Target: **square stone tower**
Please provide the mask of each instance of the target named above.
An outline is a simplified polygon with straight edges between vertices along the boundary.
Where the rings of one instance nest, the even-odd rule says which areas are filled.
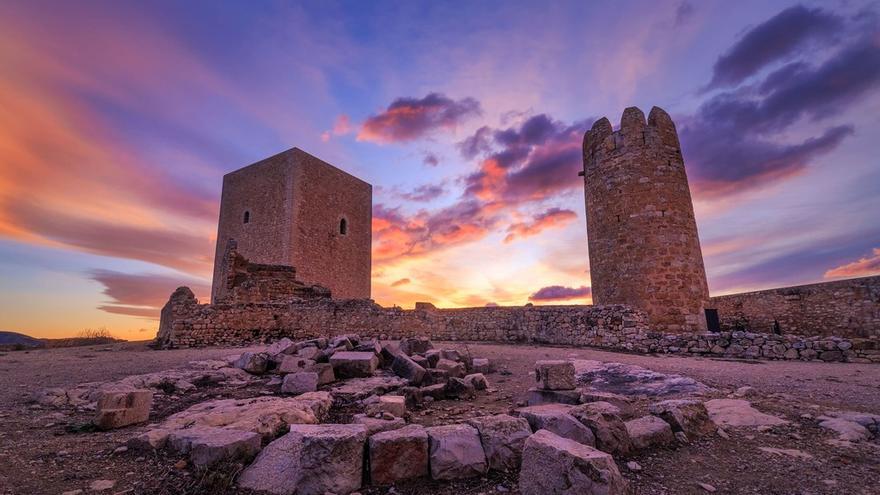
[[[236,240],[239,253],[253,263],[294,266],[298,279],[307,284],[316,284],[329,288],[333,298],[369,298],[371,269],[371,223],[372,189],[371,185],[297,148],[293,148],[225,175],[223,181],[211,299],[217,300],[224,286],[220,279],[223,257],[229,239]]]

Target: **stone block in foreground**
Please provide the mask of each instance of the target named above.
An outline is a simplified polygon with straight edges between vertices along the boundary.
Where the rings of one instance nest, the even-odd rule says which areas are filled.
[[[537,388],[545,390],[572,390],[576,388],[575,369],[574,365],[571,361],[561,360],[540,360],[535,363],[535,377],[537,384]]]
[[[148,420],[153,398],[153,392],[145,389],[123,391],[106,391],[101,394],[97,404],[97,412],[94,422],[99,429],[107,430],[144,422]]]
[[[397,375],[408,380],[411,385],[417,385],[421,384],[425,375],[425,371],[424,367],[418,364],[411,358],[405,354],[400,354],[396,355],[391,365],[392,371]]]
[[[432,478],[438,480],[447,480],[460,479],[481,476],[487,472],[487,462],[478,431],[474,427],[464,424],[431,427],[427,429],[429,437],[430,457],[429,463]]]
[[[632,443],[622,419],[616,414],[617,408],[608,403],[602,402],[596,402],[577,406],[572,408],[570,414],[592,431],[596,441],[596,448],[613,455],[627,455],[632,449]]]
[[[261,450],[261,436],[253,432],[211,427],[196,427],[171,432],[167,440],[167,445],[174,450],[182,454],[188,454],[193,464],[198,467],[208,467],[225,460],[236,460],[241,459],[246,461],[251,459]]]
[[[562,404],[575,405],[580,404],[580,391],[576,390],[547,390],[536,388],[530,388],[527,394],[527,401],[529,406],[534,406],[546,404]]]
[[[304,393],[316,391],[319,381],[319,375],[314,372],[301,371],[285,375],[281,389],[281,393],[298,395]]]
[[[595,446],[595,438],[592,431],[570,414],[572,406],[561,404],[547,404],[516,409],[517,414],[527,420],[532,430],[537,431],[543,429],[547,430],[559,436],[590,446]]]
[[[471,419],[467,422],[478,430],[485,455],[490,469],[502,471],[513,471],[519,468],[525,441],[532,433],[528,421],[522,417],[517,418],[504,414],[481,417]]]
[[[671,445],[676,441],[672,430],[669,424],[665,421],[657,416],[649,415],[625,422],[625,426],[635,449],[644,449],[659,446],[664,446]]]
[[[423,477],[428,475],[428,460],[429,456],[428,441],[428,435],[424,427],[419,425],[411,425],[402,428],[374,434],[369,438],[369,453],[370,479],[373,484],[383,485],[392,484],[401,480]]]
[[[695,437],[715,432],[717,428],[710,418],[707,410],[703,403],[698,400],[686,399],[673,399],[652,404],[648,407],[650,413],[659,417],[671,425],[673,432],[683,432],[690,437]]]
[[[558,436],[546,430],[541,430],[526,439],[519,479],[519,487],[522,495],[625,495],[627,487],[611,455],[582,444]]]
[[[239,487],[279,495],[322,495],[328,492],[343,494],[360,489],[362,478],[362,466],[367,429],[362,425],[349,425],[327,424],[323,425],[291,425],[290,432],[266,446],[250,466],[245,469],[238,479]]]
[[[337,378],[355,378],[372,376],[378,366],[378,359],[374,352],[341,351],[343,352],[337,352],[330,357],[330,363]]]

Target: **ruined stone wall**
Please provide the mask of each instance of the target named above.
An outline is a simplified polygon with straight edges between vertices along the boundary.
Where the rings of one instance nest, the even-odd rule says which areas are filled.
[[[285,337],[297,339],[353,333],[383,339],[393,339],[422,335],[438,340],[484,341],[506,343],[531,343],[593,347],[643,353],[665,353],[750,358],[789,359],[866,362],[880,362],[880,339],[848,339],[836,337],[811,337],[759,334],[746,332],[696,333],[659,332],[650,330],[645,313],[626,306],[544,306],[438,309],[423,304],[417,309],[383,308],[368,300],[345,300],[323,299],[293,301],[288,303],[236,304],[201,305],[187,287],[177,289],[163,310],[157,344],[163,347],[175,347],[249,344],[261,341],[272,341]]]
[[[593,300],[597,304],[626,304],[646,311],[653,327],[675,333],[706,330],[704,307],[709,295],[692,203],[677,133],[671,118],[661,109],[653,107],[647,120],[640,109],[632,107],[624,111],[619,130],[615,131],[606,117],[598,120],[584,138],[584,173],[587,227]]]
[[[223,296],[223,254],[228,241],[234,238],[241,254],[256,264],[295,266],[299,279],[308,285],[320,285],[328,288],[336,296],[342,298],[370,298],[371,224],[372,190],[370,185],[298,149],[294,148],[228,174],[224,175],[211,299],[220,300]],[[340,223],[345,218],[346,234],[340,233]]]
[[[852,279],[721,296],[711,298],[710,306],[718,309],[722,329],[729,330],[744,329],[759,332],[774,332],[774,323],[778,322],[779,329],[783,334],[834,335],[849,337],[880,336],[880,276]]]

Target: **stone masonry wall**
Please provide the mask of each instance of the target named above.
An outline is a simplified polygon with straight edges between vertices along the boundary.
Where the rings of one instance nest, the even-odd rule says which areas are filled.
[[[669,353],[747,358],[790,359],[867,362],[880,362],[880,339],[846,339],[835,337],[807,337],[736,332],[706,333],[673,333],[650,331],[645,313],[626,306],[544,306],[438,309],[423,303],[416,309],[384,308],[368,300],[344,300],[322,299],[292,301],[287,303],[235,304],[200,304],[187,287],[175,291],[163,310],[157,342],[160,347],[185,347],[217,345],[238,345],[272,341],[285,337],[296,339],[352,333],[384,339],[396,339],[423,334],[434,339],[585,346],[642,353]]]
[[[587,228],[593,299],[596,304],[627,304],[647,311],[652,327],[672,332],[706,331],[704,308],[709,296],[690,192],[676,129],[669,115],[655,106],[646,120],[641,110],[632,106],[624,111],[619,130],[614,131],[607,118],[599,119],[584,136],[583,153]]]
[[[746,329],[752,331],[773,333],[776,321],[782,334],[833,335],[848,337],[863,337],[880,336],[880,276],[852,279],[721,296],[711,298],[710,306],[718,309],[722,330]]]

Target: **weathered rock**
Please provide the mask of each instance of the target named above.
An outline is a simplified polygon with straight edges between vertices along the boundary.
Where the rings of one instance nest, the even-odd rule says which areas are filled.
[[[314,372],[302,371],[285,375],[280,392],[287,394],[299,394],[316,391],[318,386],[319,378],[318,374]]]
[[[576,405],[580,403],[580,391],[576,390],[546,390],[534,388],[528,390],[527,401],[530,406],[546,404],[563,404]]]
[[[398,389],[407,385],[407,381],[399,377],[392,375],[380,375],[364,378],[348,379],[332,387],[331,393],[336,401],[343,403],[352,402],[357,400],[361,400],[371,395],[381,395]]]
[[[419,387],[412,386],[402,387],[395,392],[394,394],[404,396],[406,407],[411,409],[422,405],[423,401],[423,397],[421,389]]]
[[[329,359],[332,366],[336,377],[341,378],[347,378],[368,377],[372,376],[378,366],[378,358],[373,352],[364,352],[344,351],[342,352],[337,352]]]
[[[304,371],[313,372],[318,375],[318,386],[326,385],[332,383],[336,380],[332,366],[328,363],[313,363],[315,364],[310,364],[304,368]]]
[[[440,350],[432,349],[424,353],[425,358],[428,360],[428,367],[434,368],[437,364],[441,358],[441,354]]]
[[[420,388],[423,397],[430,397],[435,400],[441,400],[445,399],[446,383],[440,383]]]
[[[560,404],[547,404],[516,409],[516,413],[528,421],[532,431],[545,429],[565,438],[590,446],[595,446],[595,438],[591,430],[569,413],[573,406]]]
[[[464,377],[464,381],[469,384],[473,386],[475,390],[486,390],[488,387],[488,382],[485,376],[481,373],[474,373]]]
[[[405,398],[402,396],[383,395],[374,398],[376,399],[366,404],[365,411],[367,415],[375,416],[377,414],[388,413],[396,417],[403,417],[406,412]]]
[[[447,382],[444,391],[446,398],[455,399],[471,399],[475,397],[475,389],[473,385],[467,381],[461,378],[456,378],[452,377]]]
[[[366,426],[367,435],[370,436],[376,433],[398,429],[407,425],[403,418],[397,417],[390,419],[375,418],[368,416],[365,414],[357,414],[353,416],[352,422],[355,424],[360,424]]]
[[[294,355],[284,355],[282,360],[278,367],[278,373],[283,374],[293,373],[305,370],[307,368],[315,364],[315,361]]]
[[[775,416],[770,415],[763,413],[752,407],[749,401],[740,399],[714,399],[708,401],[704,404],[708,413],[709,417],[716,425],[723,426],[738,427],[751,426],[755,427],[762,426],[775,426],[789,423],[787,421]]]
[[[582,390],[580,397],[580,401],[583,403],[600,402],[606,402],[611,404],[618,408],[621,416],[626,417],[632,414],[632,401],[629,397],[614,393],[591,390]]]
[[[757,395],[757,390],[750,386],[743,386],[738,388],[737,388],[733,395],[742,398],[746,398],[753,397]]]
[[[462,358],[460,352],[456,350],[446,349],[441,349],[440,351],[442,359],[458,362],[462,362]]]
[[[665,446],[672,445],[675,441],[675,437],[669,424],[665,421],[656,416],[650,415],[627,421],[625,427],[635,449],[645,449],[657,446]]]
[[[188,454],[192,463],[199,467],[208,467],[225,460],[240,460],[249,461],[261,450],[261,436],[253,432],[212,427],[195,427],[171,432],[168,437],[167,444],[170,448],[182,454]]]
[[[230,429],[255,432],[267,439],[274,438],[291,424],[316,424],[329,412],[332,401],[328,392],[311,392],[293,398],[271,397],[257,397],[245,399],[226,399],[209,401],[197,404],[185,410],[168,417],[161,424],[159,429],[168,431],[184,429],[197,426],[224,427]]]
[[[266,372],[269,362],[268,355],[264,353],[244,352],[240,356],[234,363],[234,367],[241,369],[249,373],[258,375]]]
[[[436,368],[447,372],[450,378],[462,378],[465,374],[465,366],[461,363],[445,359],[440,359],[437,363]]]
[[[535,363],[535,379],[537,383],[537,388],[544,390],[571,390],[576,387],[575,372],[574,366],[571,361],[559,360],[540,360]]]
[[[153,398],[153,391],[141,389],[138,390],[118,391],[105,391],[98,400],[97,413],[94,422],[99,429],[107,430],[144,422],[148,420]]]
[[[395,358],[391,366],[392,371],[399,376],[406,379],[411,384],[416,386],[422,383],[425,373],[425,369],[408,356],[406,354],[400,353]]]
[[[856,442],[870,439],[871,435],[868,429],[856,422],[841,418],[828,418],[820,421],[819,426],[834,431],[838,436],[838,440],[848,442]]]
[[[463,424],[437,426],[426,429],[429,436],[430,454],[430,467],[432,479],[446,480],[466,478],[484,475],[488,467],[486,459],[477,430],[471,426]]]
[[[268,355],[273,357],[282,354],[294,354],[298,348],[296,343],[285,337],[273,343],[267,347],[265,353]]]
[[[571,409],[570,414],[586,426],[590,428],[596,440],[596,448],[613,455],[627,455],[632,449],[632,443],[627,432],[626,426],[618,415],[609,411],[607,406],[614,407],[607,403],[597,402],[576,406]]]
[[[449,371],[432,368],[427,369],[421,385],[424,386],[439,384],[444,384],[448,381],[449,377]]]
[[[519,468],[522,457],[522,452],[525,441],[532,433],[528,421],[521,417],[517,418],[504,414],[499,415],[480,417],[467,420],[469,424],[478,430],[485,455],[490,469],[502,471],[512,471]]]
[[[712,433],[716,430],[716,426],[709,417],[707,410],[703,403],[697,400],[685,399],[660,401],[649,406],[649,413],[658,416],[671,425],[673,432],[683,432],[690,438]]]
[[[485,358],[473,358],[472,360],[471,371],[474,373],[480,373],[487,374],[491,372],[491,364],[489,359]]]
[[[409,357],[417,364],[423,368],[427,368],[429,365],[428,359],[423,356],[415,354]]]
[[[238,479],[239,487],[258,491],[262,490],[272,494],[322,495],[327,492],[347,494],[360,488],[362,479],[362,466],[367,429],[362,425],[328,425],[291,425],[289,433],[271,443],[262,450],[253,463],[242,472]]]
[[[626,495],[627,486],[611,456],[593,448],[556,435],[546,430],[541,430],[529,437],[525,443],[519,486],[521,493],[527,495]]]
[[[419,354],[424,354],[429,350],[434,348],[430,340],[426,337],[412,337],[410,338],[405,338],[400,341],[399,348],[401,352],[408,355]]]
[[[381,355],[382,346],[375,340],[360,343],[352,350],[359,352],[372,352],[378,356],[382,356]]]
[[[158,429],[149,430],[134,437],[128,440],[126,444],[130,449],[135,450],[149,451],[155,449],[160,449],[165,447],[170,432],[166,430]]]
[[[323,354],[322,350],[316,346],[306,346],[299,349],[296,353],[297,356],[306,359],[316,361],[318,357]]]
[[[419,425],[411,425],[405,427],[372,435],[369,440],[369,461],[371,482],[379,485],[392,484],[401,480],[423,477],[428,475],[428,435],[424,427]]]

